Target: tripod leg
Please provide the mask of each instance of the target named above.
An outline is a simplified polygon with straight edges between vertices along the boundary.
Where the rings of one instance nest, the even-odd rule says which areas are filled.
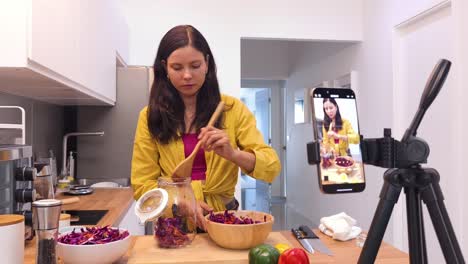
[[[426,181],[422,184],[423,188],[420,191],[423,200],[427,207],[435,230],[446,261],[448,263],[465,263],[460,247],[458,243],[449,217],[443,201],[444,199],[439,183],[440,176],[439,176],[438,172],[433,169],[424,169],[425,173],[423,180]]]
[[[385,182],[380,193],[380,200],[374,215],[364,246],[359,258],[358,263],[363,264],[374,263],[379,249],[394,206],[398,200],[402,187],[398,182],[398,173],[394,170],[388,170],[383,177]]]
[[[408,236],[410,259],[410,263],[422,263],[420,264],[428,263],[424,231],[423,215],[422,210],[421,197],[419,193],[415,188],[411,187],[405,187],[407,211]]]

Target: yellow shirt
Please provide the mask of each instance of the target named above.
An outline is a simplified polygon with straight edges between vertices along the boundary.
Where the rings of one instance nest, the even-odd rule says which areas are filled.
[[[140,113],[134,141],[131,175],[131,182],[134,193],[134,198],[137,199],[146,192],[157,187],[157,180],[159,176],[170,177],[176,166],[185,159],[183,139],[173,140],[166,144],[162,144],[152,137],[147,125],[147,106]],[[240,100],[230,96],[222,95],[222,100],[226,105],[224,114],[224,130],[228,135],[233,148],[253,153],[257,159],[253,172],[243,172],[255,178],[271,183],[279,173],[281,168],[280,162],[276,153],[270,146],[266,145],[260,132],[256,127],[256,122],[254,116]],[[239,167],[233,163],[211,152],[205,152],[206,167],[206,183],[198,180],[191,182],[197,200],[204,200],[216,211],[225,210],[224,201],[228,200],[233,198],[238,177]]]
[[[324,126],[322,126],[323,143],[326,147],[330,147],[335,149],[335,151],[339,152],[340,157],[341,156],[347,156],[348,152],[349,144],[358,144],[360,140],[358,134],[354,132],[354,131],[351,124],[348,120],[344,119],[342,119],[342,129],[341,129],[336,133],[338,134],[347,136],[348,140],[342,140],[340,139],[338,144],[335,144],[335,139],[332,137],[329,138],[326,130]]]

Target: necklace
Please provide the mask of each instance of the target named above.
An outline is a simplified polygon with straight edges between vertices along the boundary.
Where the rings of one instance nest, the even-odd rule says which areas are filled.
[[[192,120],[194,118],[195,114],[195,112],[188,112],[186,111],[184,115],[187,120]]]

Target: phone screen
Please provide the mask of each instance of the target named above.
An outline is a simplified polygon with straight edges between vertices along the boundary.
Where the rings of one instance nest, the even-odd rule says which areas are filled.
[[[318,167],[319,179],[319,183],[322,190],[327,193],[334,193],[357,192],[363,191],[365,187],[365,181],[361,150],[359,145],[360,137],[355,94],[351,89],[341,88],[315,88],[312,93],[311,97],[315,137],[316,140],[320,142],[320,151],[321,161]]]

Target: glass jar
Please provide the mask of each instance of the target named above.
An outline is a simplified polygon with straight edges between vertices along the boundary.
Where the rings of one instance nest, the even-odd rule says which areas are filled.
[[[45,175],[41,176],[37,176],[35,181],[34,182],[34,187],[36,191],[36,200],[49,199],[54,199],[55,197],[54,192],[52,175]]]
[[[34,181],[34,187],[36,191],[36,200],[49,199],[53,199],[55,198],[53,181],[50,164],[42,163],[37,162],[33,164],[37,171],[36,178]]]
[[[367,238],[367,234],[361,232],[356,238],[356,245],[359,247],[363,247]]]
[[[174,179],[167,177],[160,177],[158,180],[158,187],[167,191],[168,197],[167,205],[153,222],[154,230],[154,235],[159,247],[166,248],[176,248],[190,245],[196,234],[197,223],[196,214],[196,201],[194,193],[191,186],[191,178],[186,178],[174,180]]]

